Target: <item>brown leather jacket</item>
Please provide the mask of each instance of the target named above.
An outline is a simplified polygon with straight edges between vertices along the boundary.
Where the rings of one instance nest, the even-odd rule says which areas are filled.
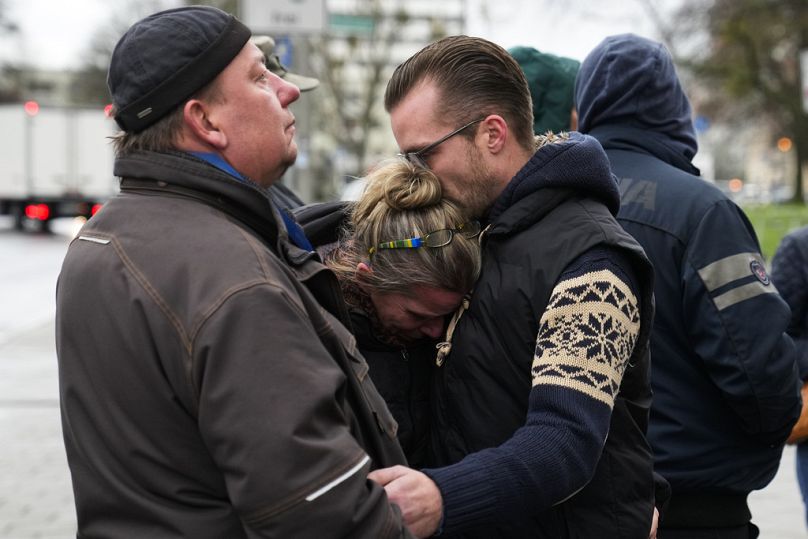
[[[390,506],[382,489],[366,479],[368,470],[406,462],[395,439],[396,424],[369,379],[367,365],[343,322],[348,319],[334,277],[313,254],[290,244],[279,216],[263,192],[190,155],[141,152],[117,160],[115,174],[122,177],[121,192],[87,223],[69,248],[57,286],[57,343],[64,436],[76,499],[79,537],[186,537],[201,538],[276,537],[409,537],[396,506]]]

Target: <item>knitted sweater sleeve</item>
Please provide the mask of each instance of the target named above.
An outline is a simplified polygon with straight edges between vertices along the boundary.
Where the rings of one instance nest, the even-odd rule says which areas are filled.
[[[504,444],[468,455],[458,463],[443,468],[422,470],[439,486],[444,502],[443,532],[449,534],[487,525],[531,517],[572,496],[592,479],[608,433],[612,406],[640,330],[640,318],[637,288],[630,268],[616,252],[605,248],[596,248],[584,254],[571,264],[556,283],[546,310],[541,315],[532,369],[532,385],[526,422]]]

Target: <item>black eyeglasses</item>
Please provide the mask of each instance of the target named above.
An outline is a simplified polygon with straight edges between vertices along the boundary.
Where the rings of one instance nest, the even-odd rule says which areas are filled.
[[[414,165],[423,168],[430,169],[425,160],[426,155],[442,143],[471,126],[484,120],[486,118],[480,118],[466,124],[451,132],[443,137],[419,150],[413,152],[399,153],[398,156],[403,158]]]
[[[455,234],[459,234],[468,239],[472,239],[478,236],[481,231],[481,224],[477,221],[470,221],[459,226],[455,229],[443,229],[431,232],[421,237],[417,237],[383,242],[369,249],[369,254],[372,255],[378,250],[385,249],[404,249],[425,247],[436,248],[442,247],[451,243]]]

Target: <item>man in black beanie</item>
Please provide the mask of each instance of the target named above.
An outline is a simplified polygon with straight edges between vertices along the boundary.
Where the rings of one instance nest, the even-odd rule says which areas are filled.
[[[321,264],[299,228],[275,209],[267,190],[296,159],[295,120],[288,106],[299,97],[299,88],[268,70],[261,50],[249,41],[250,31],[234,17],[212,7],[187,7],[157,13],[136,23],[121,38],[112,55],[108,80],[121,133],[115,138],[115,174],[121,178],[121,192],[85,225],[68,250],[57,285],[56,335],[64,438],[73,481],[80,537],[252,538],[257,537],[410,537],[395,506],[389,504],[382,488],[366,479],[369,470],[404,462],[392,417],[367,376],[367,364],[356,351],[334,276]]]

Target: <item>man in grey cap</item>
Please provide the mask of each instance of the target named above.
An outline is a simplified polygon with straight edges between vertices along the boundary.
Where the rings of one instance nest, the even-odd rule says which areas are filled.
[[[121,132],[116,138],[115,174],[121,178],[121,192],[90,220],[69,247],[58,282],[56,334],[64,438],[73,481],[80,537],[252,538],[257,537],[409,537],[397,507],[389,504],[382,488],[366,479],[369,470],[404,462],[392,417],[367,376],[367,366],[342,322],[348,319],[332,274],[320,264],[301,231],[277,211],[266,191],[296,159],[295,120],[288,106],[299,97],[299,88],[269,71],[247,28],[232,16],[212,7],[186,7],[157,13],[136,23],[122,36],[111,58],[108,82]]]
[[[319,86],[319,79],[305,76],[290,72],[281,62],[277,52],[275,40],[267,35],[252,36],[251,41],[263,52],[267,69],[281,78],[297,86],[301,92],[313,90]],[[274,201],[281,211],[290,210],[301,207],[305,204],[295,192],[280,181],[270,186],[270,193]]]
[[[305,76],[290,72],[281,62],[277,52],[277,48],[275,40],[271,37],[267,35],[256,35],[250,39],[264,54],[266,67],[273,73],[296,86],[303,92],[315,89],[319,86],[319,80],[315,78]]]

